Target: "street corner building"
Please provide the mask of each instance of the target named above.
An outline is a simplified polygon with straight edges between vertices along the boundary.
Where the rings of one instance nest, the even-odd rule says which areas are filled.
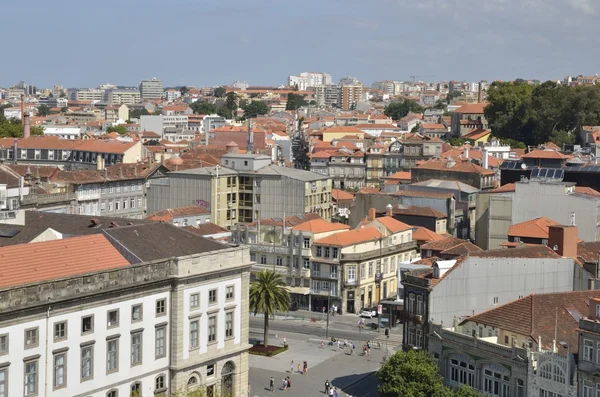
[[[248,396],[248,312],[247,308],[250,267],[250,254],[247,248],[226,246],[166,223],[149,223],[119,226],[114,222],[103,226],[103,219],[96,219],[91,225],[69,234],[43,232],[40,238],[10,240],[27,231],[18,228],[12,233],[6,232],[14,225],[0,224],[1,237],[7,240],[0,249],[0,396],[124,397],[136,392],[141,396],[169,395],[185,388],[207,388],[209,393],[244,397]],[[70,222],[65,214],[64,223]]]

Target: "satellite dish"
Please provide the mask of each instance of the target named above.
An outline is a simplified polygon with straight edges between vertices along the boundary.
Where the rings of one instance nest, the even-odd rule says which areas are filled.
[[[347,215],[350,215],[352,213],[350,212],[352,211],[348,210],[346,211]]]
[[[522,169],[525,170],[527,169],[527,165],[524,163],[522,163],[521,166]]]
[[[554,251],[558,251],[559,248],[558,245],[554,245],[553,248]]]

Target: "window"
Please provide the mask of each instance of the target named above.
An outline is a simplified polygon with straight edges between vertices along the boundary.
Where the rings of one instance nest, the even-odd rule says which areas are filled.
[[[130,389],[131,393],[131,396],[133,396],[137,397],[141,395],[141,382],[137,382],[133,384],[132,384]]]
[[[138,208],[140,208],[141,210],[142,206],[142,198],[138,198],[137,200],[137,204]]]
[[[594,350],[593,346],[593,342],[590,340],[584,340],[583,359],[584,361],[593,362],[593,350]]]
[[[107,393],[106,397],[118,397],[118,392],[116,390],[112,390]]]
[[[93,332],[93,315],[89,315],[91,316],[86,316],[82,317],[82,334],[91,333]]]
[[[68,322],[64,321],[62,322],[58,322],[54,324],[54,341],[58,341],[66,339],[67,335],[67,323]]]
[[[450,374],[451,380],[460,384],[466,385],[474,388],[475,378],[475,370],[474,365],[455,359],[450,359]]]
[[[5,367],[4,369],[0,369],[0,397],[8,397],[8,386],[7,388],[8,381],[7,370]]]
[[[226,300],[230,300],[234,298],[234,286],[232,285],[226,287]]]
[[[131,335],[131,364],[132,366],[141,364],[142,358],[142,332],[138,332]]]
[[[409,313],[415,313],[415,295],[411,293],[409,296],[409,304],[408,309]]]
[[[119,355],[118,350],[118,344],[119,340],[117,339],[107,340],[107,373],[118,371],[118,359]]]
[[[395,256],[391,258],[390,263],[390,272],[395,272],[396,257]]]
[[[227,312],[225,315],[225,337],[232,337],[233,335],[233,312]]]
[[[310,248],[310,239],[308,238],[304,238],[303,241],[303,247],[307,249]]]
[[[166,311],[166,299],[160,299],[156,301],[156,316],[160,316],[165,315]]]
[[[373,262],[369,262],[368,269],[368,276],[371,277],[373,276]]]
[[[325,258],[329,258],[330,256],[330,247],[325,247],[324,250],[324,256]]]
[[[116,310],[112,310],[108,311],[107,316],[107,326],[108,328],[115,327],[119,325],[119,311],[117,308]]]
[[[195,309],[199,307],[199,294],[197,293],[195,293],[190,295],[190,309]]]
[[[135,207],[135,200],[136,199],[132,198],[130,200],[130,207],[131,209],[135,209],[136,205]]]
[[[84,381],[91,379],[93,376],[93,345],[88,345],[81,348],[81,380]]]
[[[164,375],[160,375],[156,377],[155,382],[155,391],[158,392],[165,390],[165,377]]]
[[[37,328],[33,328],[25,330],[25,348],[27,349],[37,347],[39,342],[38,337],[38,328],[36,327]]]
[[[2,334],[4,335],[0,335],[0,355],[7,354],[9,351],[9,338],[8,334]]]
[[[119,211],[120,207],[120,201],[115,201],[114,203],[115,207],[115,211]]]
[[[194,320],[190,322],[190,349],[198,348],[199,346],[199,322],[198,320]]]
[[[279,255],[276,259],[276,265],[281,266],[283,265],[283,261],[282,257],[279,257]]]
[[[66,386],[66,353],[60,353],[54,355],[54,389],[62,388]]]
[[[126,210],[128,209],[128,203],[127,199],[124,199],[123,202],[123,209]]]
[[[335,247],[333,248],[332,249],[332,258],[338,258],[338,255],[339,249]]]
[[[583,397],[593,397],[593,386],[587,385],[586,385],[584,381],[583,390]]]
[[[212,316],[208,318],[208,341],[209,343],[217,341],[216,340],[216,336],[217,318],[216,316]]]
[[[209,291],[209,304],[216,304],[217,302],[217,290],[215,289]]]
[[[499,303],[499,298],[497,297],[493,297],[493,304],[496,305]]]
[[[114,186],[111,184],[110,183],[108,191],[110,194],[114,193]]]
[[[159,327],[155,329],[155,358],[157,359],[162,358],[166,356],[166,327],[162,326],[164,327]]]
[[[113,203],[114,202],[110,201],[108,203],[108,211],[111,212],[113,211]]]
[[[349,267],[348,268],[347,280],[349,281],[354,281],[356,278],[356,267],[352,266],[351,266]]]
[[[24,392],[25,396],[30,396],[37,395],[38,391],[38,362],[38,360],[30,361],[25,363],[25,373],[24,380],[25,388]]]
[[[416,314],[421,315],[424,313],[424,305],[423,298],[421,295],[417,296]]]
[[[495,396],[504,397],[509,397],[509,377],[491,369],[485,369],[484,371],[483,380],[484,392]]]
[[[250,253],[250,259],[252,262],[256,262],[256,254],[254,253]]]
[[[262,255],[260,257],[260,264],[265,264],[267,263],[267,259],[266,256]]]
[[[365,273],[366,275],[365,269],[366,265],[365,264],[361,264],[360,267],[360,278],[362,281],[365,277]]]
[[[103,201],[100,205],[101,212],[105,212],[106,210],[106,203],[104,202]]]
[[[143,317],[142,304],[132,305],[132,313],[131,318],[133,323],[134,322],[141,321]]]
[[[316,257],[321,257],[322,255],[322,248],[321,246],[317,246],[316,249]]]

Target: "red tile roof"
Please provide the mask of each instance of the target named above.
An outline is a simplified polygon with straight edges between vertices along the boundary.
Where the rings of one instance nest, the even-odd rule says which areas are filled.
[[[46,281],[106,270],[129,266],[129,263],[101,233],[89,236],[75,237],[59,240],[0,247],[0,288],[10,287]]]
[[[561,153],[555,150],[540,150],[536,149],[522,156],[522,158],[543,159],[557,159],[562,160],[569,159],[570,156]]]
[[[383,216],[385,217],[381,217],[374,219],[383,225],[388,231],[392,233],[396,233],[413,229],[413,226],[407,224],[403,222],[397,220],[392,217],[388,216]]]
[[[459,108],[453,111],[456,113],[469,114],[483,114],[485,107],[489,104],[487,103],[483,102],[481,103],[465,104],[463,105]]]
[[[393,214],[431,217],[441,219],[448,217],[446,215],[432,208],[428,207],[408,206],[410,207],[404,208],[399,206],[393,207]],[[379,211],[380,214],[385,211]]]
[[[298,225],[291,227],[291,230],[309,232],[316,234],[334,231],[349,230],[350,226],[340,223],[333,223],[320,218],[318,219],[310,220],[302,223]]]
[[[450,164],[448,160],[430,160],[423,163],[415,168],[419,169],[446,170],[454,172],[475,173],[482,175],[495,175],[495,172],[484,168],[472,163],[464,162],[457,162],[453,165]]]
[[[198,206],[190,206],[188,207],[184,207],[172,209],[168,209],[161,211],[157,212],[146,217],[146,219],[151,220],[158,221],[171,222],[173,218],[185,216],[190,216],[205,215],[210,214],[210,211],[205,208]]]
[[[589,312],[589,298],[600,298],[600,290],[538,294],[533,294],[481,313],[464,320],[461,324],[469,322],[495,327],[510,332],[530,337],[536,345],[540,337],[544,349],[550,349],[554,339],[557,343],[565,341],[569,345],[573,354],[578,352],[578,339],[579,317],[586,317]],[[559,352],[565,356],[564,348],[558,346]]]
[[[535,238],[544,239],[548,239],[549,235],[549,226],[559,225],[560,223],[544,217],[540,217],[534,219],[523,222],[516,224],[510,225],[508,232],[508,236],[517,237]]]
[[[122,154],[137,143],[131,142],[123,142],[116,140],[96,140],[92,139],[82,140],[74,140],[60,139],[57,137],[32,137],[28,138],[17,138],[17,144],[18,148],[25,149],[40,149],[73,150],[101,153],[109,153]],[[15,138],[0,138],[0,147],[13,147]]]
[[[349,230],[344,232],[336,233],[326,237],[317,240],[312,244],[325,245],[331,245],[343,247],[377,240],[384,237],[376,228],[370,227],[362,227],[364,228]]]
[[[336,201],[337,201],[350,200],[348,201],[354,200],[355,196],[351,193],[343,190],[337,189],[333,189],[331,190],[332,194],[332,198]]]
[[[447,238],[439,234],[424,227],[418,227],[412,234],[413,240],[418,241],[423,241],[427,242],[443,240]]]

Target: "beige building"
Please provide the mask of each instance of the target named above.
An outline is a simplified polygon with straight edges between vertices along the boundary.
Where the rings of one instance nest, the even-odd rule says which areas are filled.
[[[110,105],[116,105],[125,104],[129,105],[141,102],[141,96],[139,90],[129,89],[111,89],[106,91],[105,96],[106,102]]]
[[[107,106],[104,110],[104,118],[107,122],[112,123],[116,123],[119,121],[123,122],[129,119],[129,108],[124,104],[120,105]]]
[[[387,216],[375,219],[375,214],[371,212],[371,216],[355,229],[332,234],[314,241],[312,247],[311,285],[312,307],[327,307],[327,301],[340,306],[342,313],[357,313],[363,308],[369,308],[390,297],[396,298],[398,282],[397,273],[397,264],[417,257],[417,244],[412,239],[413,227]]]
[[[342,110],[353,110],[361,99],[363,92],[363,85],[344,85],[340,87],[341,107]]]

